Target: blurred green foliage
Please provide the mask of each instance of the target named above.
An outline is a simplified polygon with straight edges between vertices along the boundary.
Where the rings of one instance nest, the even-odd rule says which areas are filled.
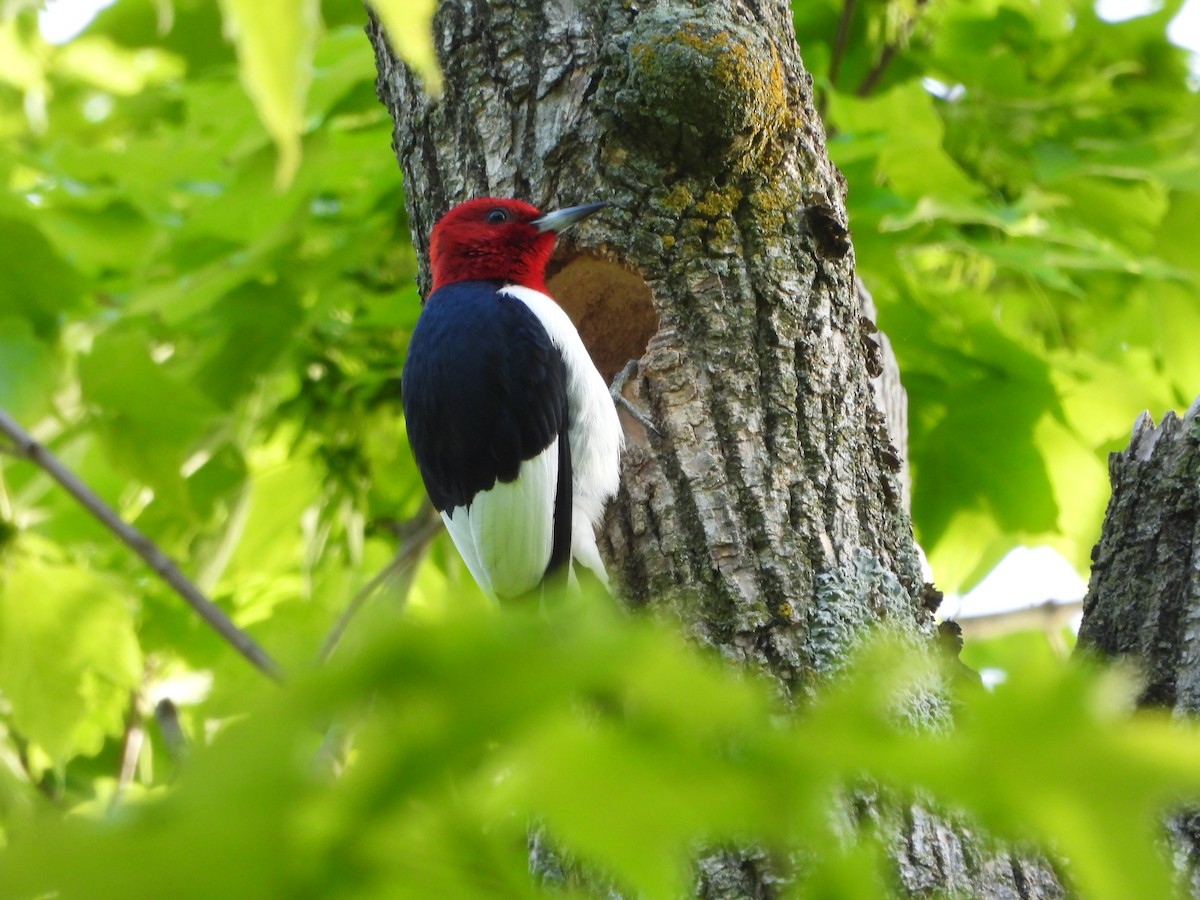
[[[261,25],[239,19],[237,48],[221,39],[221,19],[213,3],[172,3],[168,30],[152,3],[121,2],[104,11],[83,35],[58,48],[40,40],[34,9],[20,10],[0,21],[0,44],[20,50],[0,70],[0,400],[104,499],[171,555],[238,623],[253,630],[285,662],[311,661],[324,631],[355,590],[388,561],[395,545],[391,524],[417,512],[424,496],[405,441],[397,388],[406,340],[419,308],[398,166],[389,151],[390,121],[374,96],[374,60],[362,31],[365,11],[353,0],[311,9],[311,61],[302,59],[308,85],[242,90],[237,59],[297,52],[294,34],[248,49]],[[182,604],[37,468],[8,460],[0,482],[0,518],[5,522],[0,631],[12,648],[42,640],[76,650],[20,663],[6,654],[0,683],[22,751],[62,789],[69,760],[99,752],[98,736],[119,737],[131,689],[150,697],[172,676],[239,665]],[[302,114],[263,115],[274,133],[302,123],[294,158],[277,151],[256,112],[284,97],[303,100]],[[102,598],[106,627],[134,642],[81,633],[77,595]],[[65,698],[34,728],[23,715],[52,690]],[[414,591],[418,603],[435,579],[421,578]],[[242,80],[256,79],[255,66],[242,65]],[[23,664],[45,677],[20,678]]]
[[[798,717],[778,704],[774,688],[686,645],[672,627],[621,618],[604,599],[552,612],[452,616],[441,622],[374,622],[371,637],[324,669],[303,674],[283,691],[265,687],[245,702],[249,715],[224,727],[165,796],[132,797],[106,822],[88,814],[58,816],[41,797],[11,813],[0,873],[6,896],[135,900],[170,895],[177,898],[583,896],[579,878],[535,881],[528,876],[527,831],[535,825],[634,897],[685,897],[694,876],[688,860],[699,846],[755,842],[789,879],[780,896],[867,898],[884,896],[888,882],[882,849],[870,832],[858,834],[829,809],[832,798],[849,790],[954,804],[1000,836],[1048,845],[1071,862],[1063,877],[1085,897],[1119,900],[1170,897],[1173,875],[1155,843],[1164,806],[1200,794],[1200,733],[1158,715],[1128,716],[1121,682],[1083,669],[1028,664],[993,693],[976,688],[956,698],[955,728],[943,732],[914,728],[905,710],[946,702],[936,691],[941,678],[929,658],[885,641],[869,646],[850,668],[854,677],[825,692]],[[322,729],[332,721],[351,728],[354,737],[345,772],[335,780],[321,762]]]
[[[539,894],[526,875],[525,830],[537,820],[582,859],[650,897],[681,889],[695,842],[754,839],[778,854],[804,846],[800,886],[812,896],[874,896],[878,849],[830,829],[830,793],[872,779],[964,807],[999,834],[1053,844],[1090,897],[1161,897],[1169,876],[1153,853],[1153,817],[1166,801],[1196,792],[1196,737],[1151,718],[1129,722],[1096,709],[1107,682],[1014,659],[1002,691],[962,699],[960,727],[941,736],[896,729],[891,701],[914,670],[883,652],[796,722],[760,686],[726,673],[658,628],[581,611],[546,620],[490,615],[444,537],[417,572],[403,623],[385,602],[355,623],[332,669],[301,675],[282,693],[269,686],[36,467],[0,457],[0,827],[10,846],[0,857],[0,892],[7,896],[197,896],[483,896]],[[398,378],[418,304],[401,184],[358,0],[305,0],[287,29],[263,29],[276,3],[120,0],[64,46],[44,43],[31,4],[7,3],[0,23],[0,402],[104,499],[178,561],[216,602],[294,672],[307,672],[338,613],[395,552],[397,526],[417,514],[424,499],[399,416]],[[1053,542],[1082,566],[1106,499],[1104,453],[1122,443],[1136,411],[1185,405],[1200,388],[1196,294],[1200,118],[1181,55],[1162,36],[1174,8],[1117,26],[1098,22],[1088,6],[1063,2],[858,3],[844,50],[835,53],[838,3],[795,3],[797,29],[832,131],[830,150],[847,176],[858,267],[878,300],[911,393],[915,524],[945,588],[973,579],[1017,540]],[[178,702],[184,730],[202,747],[179,779],[149,710],[163,696]],[[328,723],[351,723],[356,736],[346,776],[334,783],[313,768]],[[424,30],[410,23],[396,43],[436,86]],[[148,742],[112,809],[126,739],[145,720]],[[377,3],[384,21],[405,22],[430,4]]]
[[[956,590],[975,582],[1018,542],[1053,545],[1085,573],[1107,499],[1106,453],[1125,446],[1136,414],[1186,408],[1200,392],[1200,358],[1193,341],[1200,327],[1200,100],[1185,52],[1167,42],[1166,28],[1182,1],[1169,0],[1152,14],[1117,23],[1101,21],[1090,3],[1073,0],[958,0],[952,3],[860,1],[839,48],[840,0],[793,3],[799,41],[826,115],[830,153],[849,183],[848,205],[858,268],[880,309],[880,325],[893,341],[910,399],[914,524],[942,589]]]

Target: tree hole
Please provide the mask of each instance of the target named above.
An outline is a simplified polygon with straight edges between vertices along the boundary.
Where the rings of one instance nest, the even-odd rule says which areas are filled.
[[[659,325],[650,288],[638,273],[615,262],[592,255],[586,254],[572,257],[555,270],[552,263],[546,288],[570,316],[600,373],[609,384],[628,361],[640,358]]]

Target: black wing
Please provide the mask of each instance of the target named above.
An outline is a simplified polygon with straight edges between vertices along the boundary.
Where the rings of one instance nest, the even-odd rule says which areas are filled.
[[[540,321],[522,301],[501,294],[492,282],[462,282],[442,287],[429,297],[412,335],[402,377],[402,398],[410,444],[433,505],[441,512],[469,504],[474,496],[497,483],[516,480],[521,462],[533,458],[561,435],[560,454],[566,446],[567,408],[565,363]],[[565,499],[570,499],[568,464]]]

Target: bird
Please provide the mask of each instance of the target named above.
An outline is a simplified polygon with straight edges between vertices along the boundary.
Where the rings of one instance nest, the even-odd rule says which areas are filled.
[[[528,596],[558,576],[577,585],[577,565],[591,571],[607,589],[609,580],[594,537],[607,503],[618,491],[623,434],[611,394],[565,310],[546,292],[545,273],[557,234],[609,205],[602,201],[544,213],[521,200],[486,197],[469,200],[450,209],[433,226],[428,247],[432,285],[411,335],[400,383],[408,440],[425,488],[473,578],[487,595],[499,600]]]

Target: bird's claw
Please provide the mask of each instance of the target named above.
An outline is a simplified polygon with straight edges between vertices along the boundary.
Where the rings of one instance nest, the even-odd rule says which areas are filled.
[[[662,433],[654,424],[647,415],[623,394],[624,386],[636,375],[638,368],[638,360],[630,360],[615,377],[610,387],[610,393],[614,402],[623,409],[636,421],[649,431],[660,437]]]

